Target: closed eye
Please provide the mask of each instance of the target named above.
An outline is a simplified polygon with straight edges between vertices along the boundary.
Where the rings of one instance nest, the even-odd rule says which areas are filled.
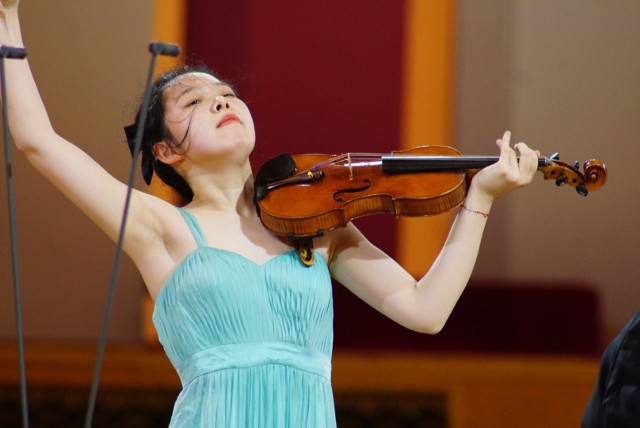
[[[222,84],[219,88],[219,94],[224,97],[238,98],[237,97],[237,95],[233,88],[226,84]]]

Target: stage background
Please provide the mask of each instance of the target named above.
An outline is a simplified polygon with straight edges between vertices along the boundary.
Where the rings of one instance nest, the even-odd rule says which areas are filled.
[[[517,0],[457,1],[454,6],[450,104],[442,107],[451,110],[449,144],[468,154],[494,154],[494,142],[505,129],[547,155],[557,151],[567,161],[597,158],[606,162],[610,175],[605,188],[583,199],[570,188],[559,189],[539,177],[529,188],[501,199],[494,207],[474,277],[511,283],[534,281],[550,285],[575,281],[597,290],[601,298],[606,342],[638,308],[640,300],[638,249],[640,203],[636,190],[635,164],[640,148],[640,85],[635,81],[640,73],[640,3],[633,1],[566,0],[562,2]],[[237,81],[255,114],[259,133],[256,162],[280,151],[386,151],[400,148],[405,141],[406,69],[408,9],[413,1],[335,1],[320,4],[295,2],[228,2],[211,9],[190,3],[188,33],[199,25],[204,32],[192,35],[203,45],[184,48],[195,58],[206,56],[210,65]],[[81,146],[117,177],[127,179],[129,157],[121,127],[130,123],[145,81],[149,58],[146,48],[156,31],[153,1],[81,2],[62,0],[52,3],[23,1],[23,25],[30,61],[57,131]],[[64,340],[95,340],[99,335],[115,246],[15,153],[14,164],[25,332],[27,339]],[[110,339],[117,341],[138,341],[144,288],[132,264],[124,259],[110,327]],[[0,199],[0,338],[12,339],[15,335],[5,188],[3,178]],[[397,221],[381,216],[361,223],[373,240],[394,255],[404,251]]]

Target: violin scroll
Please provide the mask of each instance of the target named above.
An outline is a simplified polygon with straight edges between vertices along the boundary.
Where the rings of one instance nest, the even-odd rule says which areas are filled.
[[[556,186],[561,186],[568,184],[575,188],[578,193],[582,196],[587,196],[589,192],[599,189],[605,184],[607,177],[607,172],[605,164],[597,160],[593,159],[584,162],[583,169],[584,173],[579,170],[579,162],[575,162],[573,166],[559,160],[557,153],[547,158],[548,164],[539,168],[546,180],[555,180]]]

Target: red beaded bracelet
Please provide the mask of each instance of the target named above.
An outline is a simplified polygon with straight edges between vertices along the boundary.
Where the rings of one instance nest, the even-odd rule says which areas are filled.
[[[488,213],[483,212],[471,209],[466,206],[467,205],[462,204],[461,207],[465,210],[472,213],[478,214],[484,217],[485,219],[489,217],[490,214]]]

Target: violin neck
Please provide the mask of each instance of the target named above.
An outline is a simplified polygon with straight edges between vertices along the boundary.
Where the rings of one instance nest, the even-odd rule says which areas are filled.
[[[498,156],[441,156],[415,155],[411,156],[397,155],[386,155],[381,157],[382,169],[382,173],[395,174],[429,172],[456,172],[481,169],[498,162]],[[542,157],[538,159],[538,168],[542,168],[553,164],[547,157]]]

